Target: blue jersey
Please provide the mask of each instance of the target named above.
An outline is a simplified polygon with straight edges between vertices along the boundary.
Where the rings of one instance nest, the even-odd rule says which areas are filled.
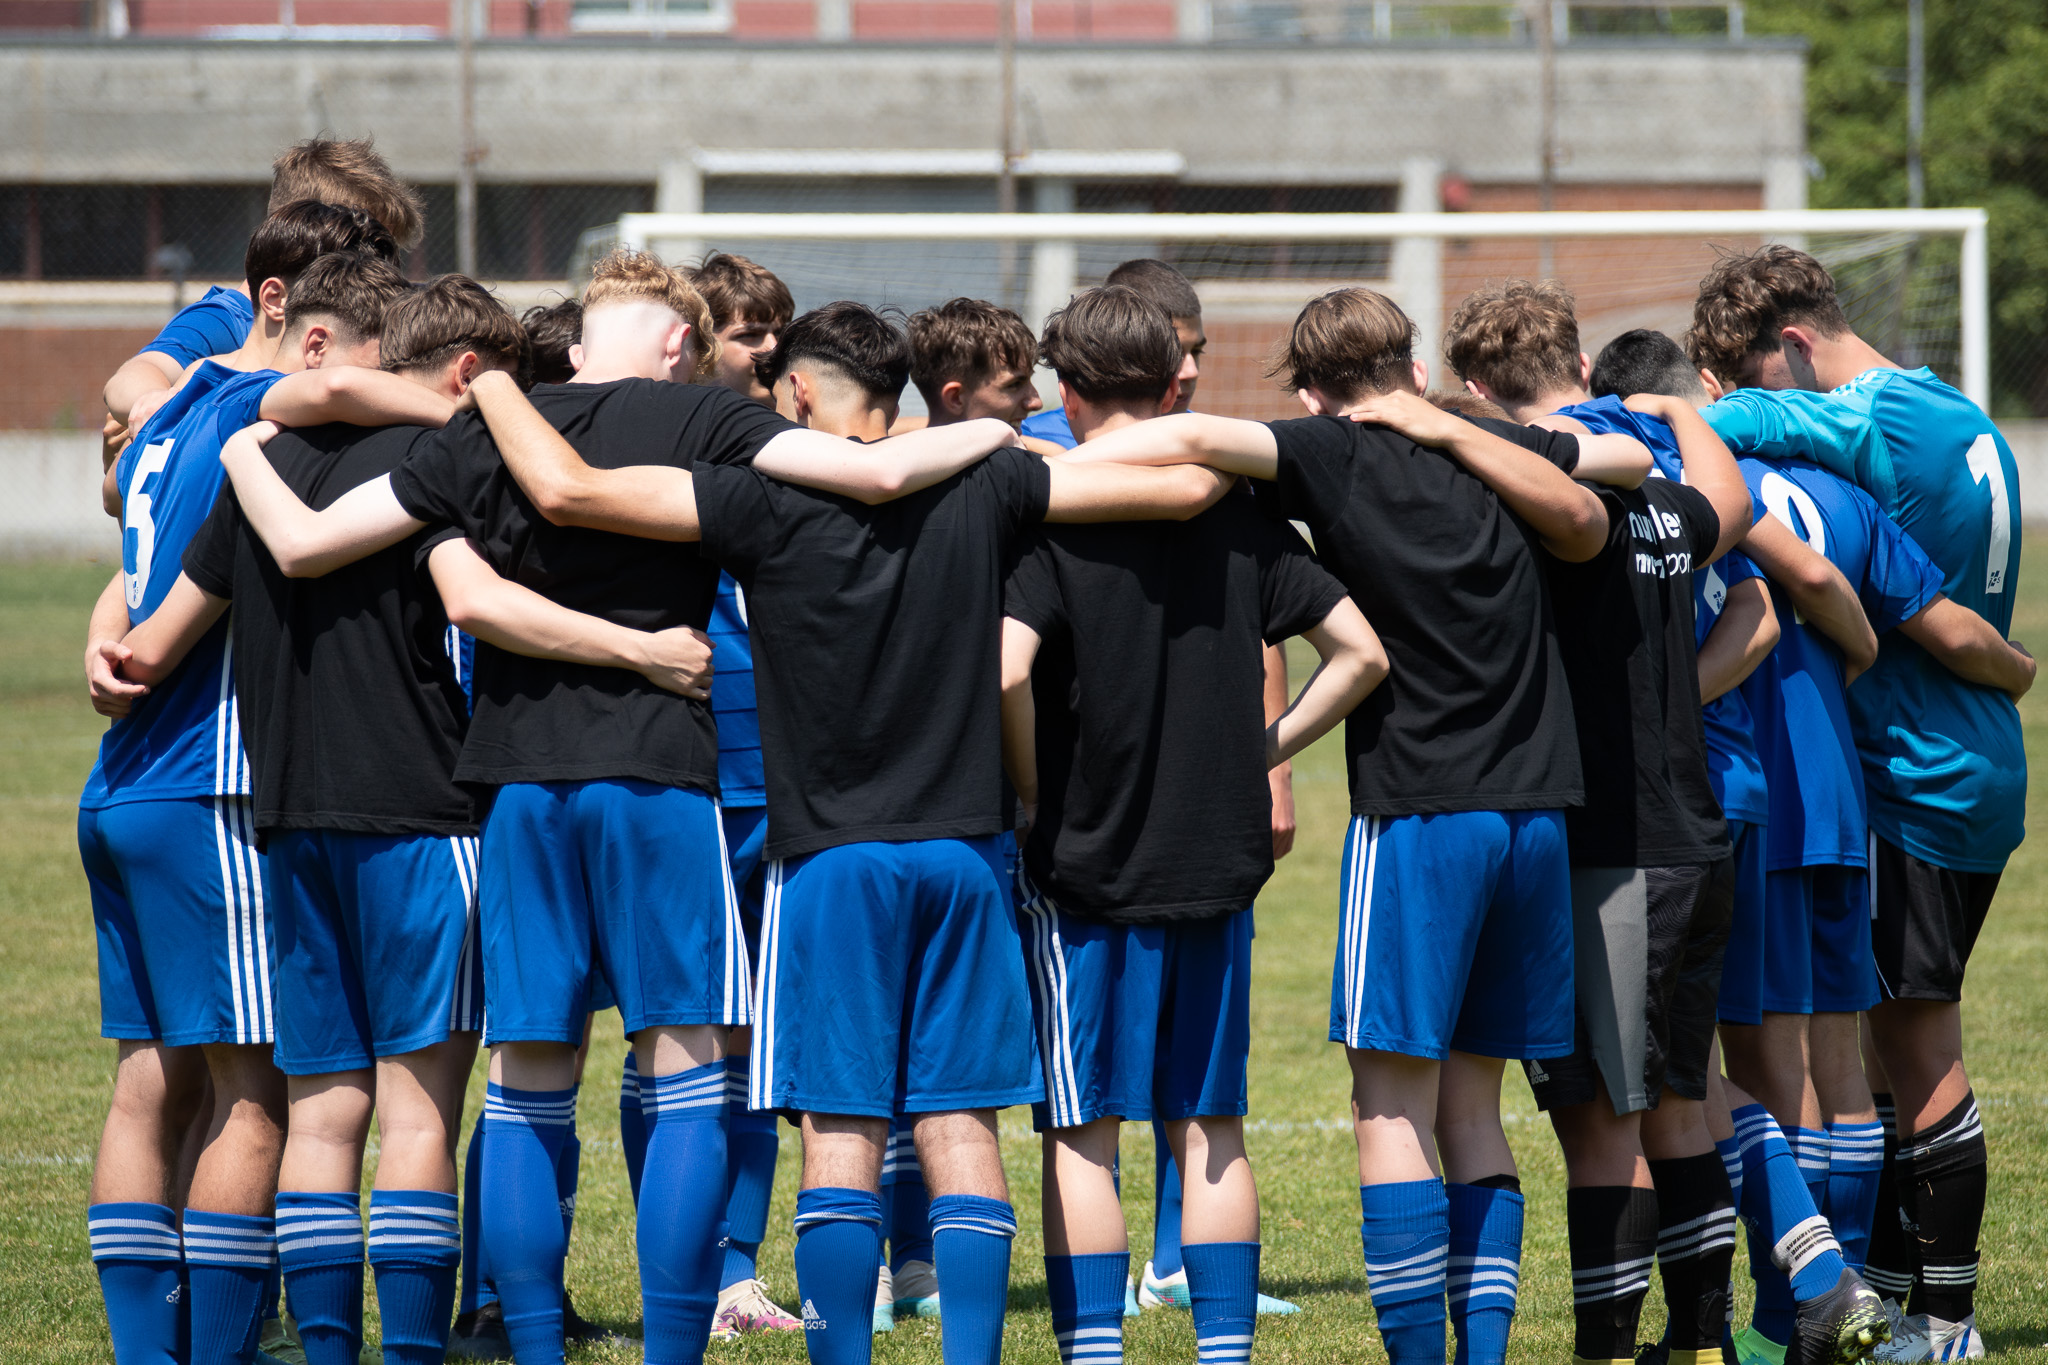
[[[1051,407],[1043,410],[1026,418],[1020,428],[1023,435],[1048,441],[1067,449],[1073,448],[1080,443],[1073,432],[1063,407]]]
[[[1805,624],[1786,599],[1777,606],[1782,633],[1779,644],[1740,689],[1752,712],[1758,750],[1773,798],[1768,826],[1767,865],[1772,870],[1824,865],[1864,866],[1866,862],[1867,814],[1863,776],[1849,718],[1841,656],[1833,644]],[[1743,459],[1739,463],[1754,502],[1756,518],[1775,517],[1842,571],[1880,635],[1924,609],[1942,588],[1939,570],[1863,491],[1810,462]]]
[[[767,803],[745,595],[729,574],[721,573],[707,633],[714,643],[711,707],[717,725],[720,798],[725,807],[760,807]]]
[[[263,396],[283,375],[271,370],[242,373],[208,360],[151,417],[124,450],[115,469],[122,502],[124,588],[129,619],[138,624],[153,614],[179,575],[185,547],[213,507],[222,481],[221,448],[236,431],[258,420]],[[249,793],[249,773],[241,742],[225,616],[193,648],[177,670],[107,730],[80,804],[88,810],[131,801]]]
[[[1705,410],[1723,437],[1752,449],[1809,457],[1856,483],[1919,544],[1942,572],[1944,592],[2008,635],[2021,548],[2018,476],[2011,449],[1982,411],[1928,370],[1869,369],[1829,395],[1740,391]],[[1959,871],[1997,872],[2024,836],[2026,761],[2018,710],[2007,695],[1954,677],[1914,642],[1896,634],[1881,637],[1878,662],[1850,693],[1851,715],[1869,789],[1871,825],[1881,837],[1923,860]]]
[[[253,306],[248,296],[236,290],[214,286],[198,300],[182,308],[142,351],[169,355],[183,367],[193,361],[234,351],[244,343],[253,325]]]

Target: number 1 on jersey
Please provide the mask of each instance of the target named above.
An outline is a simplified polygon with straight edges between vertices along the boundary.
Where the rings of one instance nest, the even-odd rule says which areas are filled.
[[[1985,587],[1986,595],[2003,593],[2011,538],[2011,512],[2008,487],[1995,437],[1988,432],[1977,437],[1967,452],[1967,464],[1975,482],[1988,483],[1991,497],[1990,540]]]

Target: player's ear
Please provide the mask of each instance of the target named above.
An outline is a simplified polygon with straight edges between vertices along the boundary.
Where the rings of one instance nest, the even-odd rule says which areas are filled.
[[[1414,391],[1418,394],[1427,393],[1429,384],[1429,369],[1426,361],[1416,357],[1411,363],[1411,376],[1414,386]]]
[[[947,414],[955,418],[961,417],[964,413],[966,405],[966,387],[960,380],[949,380],[943,384],[939,393],[940,404]]]
[[[585,361],[585,349],[580,341],[571,345],[568,354],[568,358],[572,373],[584,367]]]
[[[481,359],[474,351],[467,351],[457,357],[454,367],[454,396],[458,397],[468,390],[481,366]]]
[[[1071,427],[1076,417],[1082,400],[1079,395],[1073,391],[1065,381],[1061,380],[1058,384],[1063,413],[1067,416]]]
[[[1698,370],[1699,378],[1711,401],[1717,401],[1724,397],[1728,391],[1712,370],[1703,367]]]
[[[1320,391],[1312,387],[1305,387],[1298,390],[1296,396],[1306,411],[1311,415],[1323,415],[1331,411]]]
[[[308,325],[299,345],[304,369],[317,370],[331,358],[336,347],[335,338],[331,330],[323,324],[315,322]]]
[[[669,329],[664,339],[662,353],[665,364],[673,376],[676,369],[682,369],[687,378],[692,362],[691,347],[689,342],[690,328],[686,322],[679,321]]]
[[[1153,416],[1165,415],[1171,412],[1179,398],[1180,382],[1178,376],[1173,383],[1169,384],[1156,405]]]
[[[269,323],[282,326],[286,303],[287,285],[281,278],[272,277],[262,281],[258,287],[253,301],[257,310]]]
[[[1585,386],[1590,385],[1590,376],[1593,362],[1590,356],[1582,351],[1578,356],[1580,385]]]

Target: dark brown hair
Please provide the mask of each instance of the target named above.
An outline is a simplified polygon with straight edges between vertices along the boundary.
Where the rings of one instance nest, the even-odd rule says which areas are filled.
[[[779,330],[776,347],[756,361],[755,372],[762,385],[770,387],[791,369],[808,360],[837,370],[873,398],[897,402],[911,370],[911,350],[903,329],[891,319],[859,302],[838,301],[804,313]]]
[[[931,411],[938,411],[941,391],[948,382],[957,381],[972,389],[999,372],[1030,373],[1037,365],[1038,344],[1023,319],[1015,312],[984,300],[961,297],[912,314],[907,327],[912,356],[910,375]]]
[[[332,252],[317,258],[302,271],[288,293],[284,320],[287,335],[295,331],[306,319],[316,317],[332,320],[341,334],[357,341],[381,338],[388,310],[411,291],[411,286],[391,263],[379,257],[361,252]]]
[[[787,286],[774,274],[746,257],[713,251],[688,276],[710,310],[713,326],[720,330],[736,320],[752,321],[779,330],[790,322],[794,314],[794,300]]]
[[[573,299],[565,299],[553,305],[534,305],[520,318],[530,347],[532,379],[534,383],[567,383],[575,373],[569,357],[570,348],[581,341],[583,313],[581,304]]]
[[[1200,319],[1202,311],[1198,295],[1185,275],[1166,262],[1155,258],[1137,258],[1120,263],[1105,276],[1105,285],[1119,285],[1133,289],[1159,306],[1173,319]]]
[[[1513,279],[1472,292],[1458,307],[1445,331],[1445,358],[1459,378],[1485,384],[1505,403],[1527,403],[1549,391],[1578,384],[1580,345],[1572,294],[1558,282]]]
[[[410,249],[419,243],[424,232],[423,204],[419,194],[394,174],[386,160],[374,150],[372,138],[345,140],[319,136],[294,145],[274,160],[269,210],[273,212],[287,204],[309,199],[361,210],[384,226],[400,249]]]
[[[383,325],[380,365],[385,370],[438,370],[463,352],[474,352],[488,365],[509,371],[526,384],[529,352],[526,332],[491,292],[470,277],[453,273],[437,276],[413,288],[388,306]]]
[[[1315,388],[1341,402],[1402,387],[1411,377],[1416,326],[1391,298],[1372,290],[1355,287],[1330,291],[1310,301],[1295,319],[1288,340],[1267,373],[1292,391]]]
[[[1696,367],[1708,369],[1724,380],[1735,380],[1748,356],[1779,349],[1781,328],[1801,324],[1831,338],[1850,330],[1838,300],[1834,280],[1825,267],[1810,254],[1784,245],[1769,245],[1747,254],[1724,253],[1700,283],[1692,325],[1684,341],[1687,353]]]
[[[1592,368],[1588,388],[1595,397],[1615,396],[1625,398],[1640,392],[1703,400],[1707,393],[1698,373],[1679,344],[1664,333],[1649,329],[1636,329],[1622,334],[1602,349]]]
[[[1511,420],[1506,411],[1497,404],[1467,390],[1431,390],[1422,396],[1439,409],[1470,418],[1482,418],[1503,421]]]
[[[364,211],[303,199],[271,213],[254,231],[245,252],[245,278],[252,295],[259,292],[265,279],[278,278],[291,290],[298,276],[320,256],[335,252],[359,252],[394,261],[397,247],[391,233]]]
[[[1068,386],[1088,402],[1132,402],[1158,399],[1174,387],[1182,361],[1182,349],[1170,315],[1160,305],[1125,285],[1107,285],[1080,293],[1046,320],[1040,347],[1041,360]]]

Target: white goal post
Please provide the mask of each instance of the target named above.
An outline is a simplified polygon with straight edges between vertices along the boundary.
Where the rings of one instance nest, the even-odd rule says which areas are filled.
[[[1546,265],[1569,243],[1581,253],[1576,268],[1556,270],[1586,298],[1581,277],[1623,260],[1624,243],[1733,244],[1820,239],[1849,244],[1845,254],[1860,260],[1879,250],[1915,251],[1920,241],[1957,241],[1953,289],[1953,368],[1967,397],[1988,408],[1990,386],[1987,215],[1981,208],[1919,210],[1596,211],[1345,214],[942,213],[630,214],[619,219],[615,240],[678,261],[693,260],[708,248],[759,249],[779,268],[770,248],[831,254],[835,244],[897,244],[885,274],[898,291],[914,296],[914,278],[939,244],[976,244],[995,253],[1004,290],[1034,326],[1088,280],[1081,263],[1091,247],[1172,245],[1181,249],[1228,251],[1251,243],[1280,248],[1382,243],[1385,261],[1361,270],[1294,268],[1293,283],[1374,282],[1403,304],[1421,328],[1421,354],[1434,360],[1447,288],[1489,266],[1482,244],[1508,244]],[[1273,288],[1254,263],[1237,283]],[[1662,265],[1668,294],[1679,267]],[[1526,264],[1497,273],[1535,274]]]

